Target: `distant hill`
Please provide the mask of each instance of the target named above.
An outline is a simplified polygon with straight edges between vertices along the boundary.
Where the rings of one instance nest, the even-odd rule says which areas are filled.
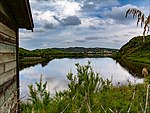
[[[88,51],[95,52],[100,52],[107,51],[116,52],[118,49],[104,48],[97,48],[99,47],[91,48],[77,47],[71,47],[67,48],[53,48],[51,49],[58,50],[66,52],[90,52]]]
[[[20,48],[19,51],[19,57],[20,59],[27,58],[31,58],[29,59],[36,57],[36,58],[39,57],[47,59],[56,58],[62,58],[67,57],[72,58],[87,57],[95,57],[110,56],[115,52],[119,50],[115,49],[105,48],[92,48],[76,47],[71,47],[67,48],[55,48],[39,49],[31,50],[27,50],[23,48]]]
[[[143,44],[142,40],[143,36],[138,36],[133,38],[129,41],[129,42],[122,46],[120,50],[119,49],[118,53],[113,56],[116,58],[125,59],[137,62],[146,63],[148,63],[149,65],[150,61],[150,36],[146,36],[146,38],[145,36],[146,40]]]

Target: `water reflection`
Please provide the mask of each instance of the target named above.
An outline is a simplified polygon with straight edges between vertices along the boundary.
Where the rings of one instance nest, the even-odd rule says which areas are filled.
[[[44,62],[39,61],[35,62],[20,62],[19,65],[19,70],[24,70],[22,69],[26,68],[40,64],[42,65],[42,67],[46,66],[50,61],[49,60],[45,60]]]
[[[128,60],[123,60],[118,62],[122,65],[120,66],[122,66],[126,68],[130,73],[135,75],[136,76],[140,77],[140,78],[144,77],[142,75],[142,71],[143,67],[146,67],[148,70],[150,68],[150,64],[141,63],[137,62],[133,62]]]
[[[66,78],[67,73],[70,71],[71,71],[76,74],[76,70],[75,63],[79,63],[83,65],[87,64],[88,61],[90,61],[94,71],[100,73],[101,76],[105,79],[112,79],[114,85],[118,84],[118,82],[119,82],[124,85],[124,84],[128,84],[128,80],[129,81],[132,83],[142,83],[143,81],[143,79],[137,77],[133,77],[129,72],[118,63],[116,63],[116,61],[110,58],[86,58],[74,59],[64,58],[62,59],[55,59],[49,62],[46,66],[42,67],[42,65],[40,64],[26,68],[20,71],[20,78],[21,92],[21,96],[27,95],[28,93],[28,86],[29,84],[33,84],[37,81],[39,81],[40,75],[43,75],[44,81],[48,81],[48,85],[47,89],[51,92],[52,95],[55,94],[55,91],[58,91],[66,89],[69,81]]]

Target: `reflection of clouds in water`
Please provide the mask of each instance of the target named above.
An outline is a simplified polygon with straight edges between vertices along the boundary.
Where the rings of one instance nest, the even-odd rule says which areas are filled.
[[[20,72],[20,76],[22,77],[23,75],[24,78],[28,78],[30,80],[35,79],[39,79],[40,75],[44,74],[43,73],[42,70],[43,72],[41,65],[39,64],[33,67],[26,68],[21,71]]]
[[[56,92],[63,91],[65,89],[67,89],[69,81],[64,77],[64,78],[59,77],[55,76],[47,77],[43,76],[43,83],[47,82],[47,90],[50,91],[52,97]],[[40,75],[38,79],[34,79],[30,78],[32,79],[26,78],[28,79],[22,79],[22,76],[21,78],[22,80],[20,81],[21,85],[20,89],[21,93],[21,97],[25,97],[24,96],[26,97],[23,99],[27,99],[27,94],[29,94],[29,92],[28,85],[33,84],[35,88],[35,84],[33,83],[38,82],[39,82],[40,78],[39,80],[40,77]]]
[[[107,79],[111,80],[111,78],[114,85],[115,85],[119,82],[123,84],[121,85],[127,85],[129,80],[132,84],[137,83],[142,83],[143,81],[143,79],[140,79],[132,76],[126,69],[119,65],[121,64],[117,63],[113,60],[109,58],[104,58],[100,60],[93,60],[93,63],[92,61],[93,67],[95,72],[99,72],[100,69],[100,72],[101,76],[105,79]]]
[[[51,77],[47,77],[43,80],[46,81],[47,81],[47,90],[50,91],[51,95],[53,96],[56,92],[61,91],[65,89],[67,89],[68,83],[68,82],[65,78],[61,78],[61,79],[58,77],[53,77],[55,76]]]
[[[123,84],[127,85],[129,80],[133,85],[135,80],[136,80],[136,83],[142,83],[144,79],[134,78],[127,70],[120,66],[120,64],[115,62],[113,59],[109,58],[92,58],[74,59],[63,58],[65,59],[55,59],[49,62],[47,66],[43,67],[39,64],[33,67],[27,68],[21,71],[20,72],[21,94],[26,95],[28,94],[28,87],[26,87],[30,84],[33,84],[40,79],[40,75],[43,75],[43,80],[48,82],[47,85],[48,85],[47,89],[51,92],[52,95],[54,95],[56,91],[62,91],[62,90],[67,88],[68,86],[68,82],[69,82],[66,77],[67,73],[71,71],[76,74],[76,70],[75,63],[79,63],[82,65],[88,64],[86,63],[91,60],[91,64],[93,68],[94,72],[98,72],[104,79],[108,79],[110,80],[112,79],[114,85],[117,85],[119,81],[120,82],[122,86]]]

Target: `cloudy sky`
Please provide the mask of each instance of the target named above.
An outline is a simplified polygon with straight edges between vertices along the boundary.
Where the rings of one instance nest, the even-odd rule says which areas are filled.
[[[149,14],[149,0],[93,0],[30,0],[31,9],[35,27],[33,32],[22,29],[20,31],[20,47],[32,50],[37,48],[68,47],[95,47],[116,48],[120,48],[124,44],[130,40],[133,36],[142,35],[143,29],[139,27],[136,27],[136,19],[132,19],[132,17],[125,19],[125,13],[128,8],[138,8],[147,15]]]

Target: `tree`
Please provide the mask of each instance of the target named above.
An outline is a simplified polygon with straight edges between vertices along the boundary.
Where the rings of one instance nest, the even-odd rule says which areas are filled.
[[[148,17],[143,14],[145,13],[143,13],[139,10],[135,8],[129,8],[126,12],[125,18],[126,16],[126,19],[128,15],[132,14],[133,15],[133,19],[136,15],[138,19],[137,20],[137,27],[140,21],[141,25],[141,28],[143,24],[144,25],[143,38],[143,42],[145,42],[145,33],[147,32],[148,34],[149,30],[150,18],[150,14]]]

